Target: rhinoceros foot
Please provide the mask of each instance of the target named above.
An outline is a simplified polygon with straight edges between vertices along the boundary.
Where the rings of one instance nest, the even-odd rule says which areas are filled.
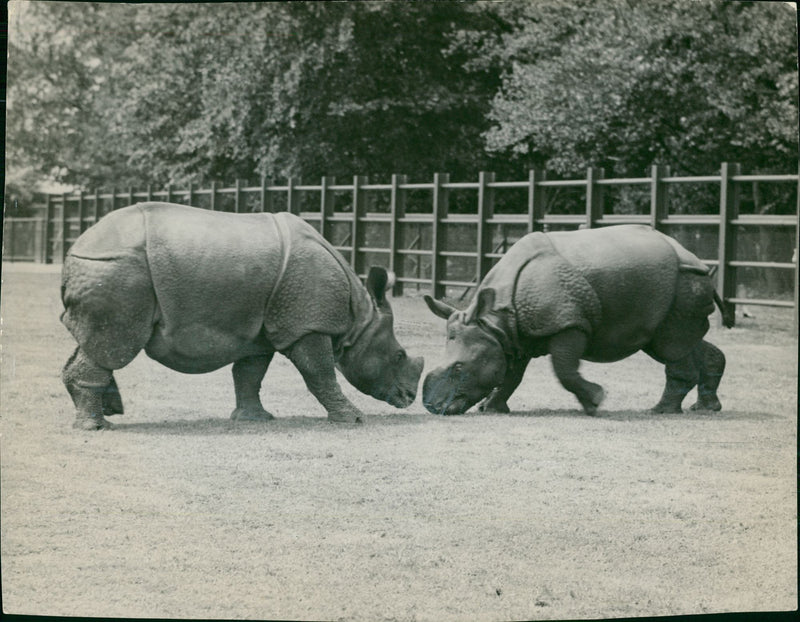
[[[486,413],[493,413],[506,414],[510,413],[510,409],[508,406],[506,401],[499,397],[497,389],[495,389],[479,406],[479,411]]]
[[[676,404],[672,402],[666,402],[662,400],[657,404],[651,408],[649,412],[657,414],[677,414],[683,412],[680,404]]]
[[[263,408],[242,408],[240,407],[233,410],[231,417],[232,420],[241,421],[269,421],[274,419],[274,416]]]
[[[78,416],[73,424],[73,428],[76,429],[90,431],[94,431],[113,428],[112,424],[105,419],[100,414],[95,416]]]
[[[357,408],[352,410],[344,411],[328,411],[328,421],[336,423],[354,423],[358,424],[363,423],[363,414]]]
[[[606,393],[603,388],[596,384],[586,382],[589,387],[588,393],[588,397],[580,400],[586,415],[592,416],[596,415],[597,409],[606,397]]]
[[[722,406],[719,400],[716,396],[700,396],[695,404],[690,407],[690,410],[695,411],[712,411],[716,412],[721,410]]]
[[[102,398],[102,412],[103,416],[111,416],[125,413],[121,397],[115,381],[112,376],[111,384],[103,391]]]

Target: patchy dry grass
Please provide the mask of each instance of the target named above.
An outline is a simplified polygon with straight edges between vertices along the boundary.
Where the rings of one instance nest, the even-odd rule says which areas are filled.
[[[344,388],[368,416],[363,426],[332,426],[287,360],[277,356],[264,384],[264,402],[279,418],[268,424],[230,422],[233,394],[229,369],[201,376],[179,375],[141,356],[116,375],[128,410],[110,433],[73,432],[71,403],[59,380],[59,370],[74,344],[59,322],[58,275],[50,271],[13,269],[3,271],[1,414],[3,607],[9,613],[94,616],[388,620],[495,620],[577,618],[792,609],[797,607],[796,455],[797,341],[789,334],[790,313],[768,310],[732,331],[713,330],[710,338],[726,352],[729,366],[720,391],[725,410],[717,414],[650,415],[644,411],[659,398],[664,370],[642,354],[613,365],[585,365],[586,376],[603,384],[609,395],[598,418],[583,417],[574,398],[557,385],[547,359],[533,361],[507,415],[442,418],[427,414],[418,402],[403,412]],[[417,298],[395,300],[398,338],[432,367],[439,358],[444,329]]]

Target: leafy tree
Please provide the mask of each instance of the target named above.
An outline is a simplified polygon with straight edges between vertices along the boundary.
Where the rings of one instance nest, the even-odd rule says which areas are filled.
[[[472,174],[489,161],[482,147],[481,132],[489,127],[486,118],[490,95],[499,85],[499,66],[489,66],[480,71],[466,71],[464,51],[450,46],[454,33],[463,28],[493,29],[497,25],[465,4],[449,2],[438,3],[422,2],[412,3],[388,2],[370,4],[348,3],[341,24],[347,43],[336,50],[328,62],[317,66],[300,85],[299,101],[304,102],[293,138],[298,141],[304,171],[329,171],[336,174],[401,172],[427,178],[435,171],[447,171],[455,175]]]
[[[588,165],[603,165],[621,174],[639,174],[650,164],[663,162],[686,174],[710,172],[723,160],[740,160],[747,170],[792,170],[796,167],[797,85],[794,16],[785,5],[676,0],[644,3],[619,0],[509,0],[502,2],[300,2],[203,4],[17,3],[10,38],[7,167],[12,180],[35,174],[82,186],[229,181],[235,178],[403,173],[427,179],[437,170],[472,179],[478,169],[492,169],[502,176],[518,176],[531,166],[546,166],[563,174],[579,173]]]
[[[640,174],[652,163],[666,163],[682,174],[702,174],[715,171],[722,160],[740,161],[747,170],[797,170],[797,46],[795,13],[783,3],[722,2],[707,0],[672,0],[668,2],[628,2],[624,0],[566,3],[512,3],[507,13],[518,26],[496,43],[493,53],[500,56],[508,70],[490,111],[494,126],[486,135],[487,148],[533,165],[545,166],[566,175],[578,173],[590,165],[605,165],[622,174]]]
[[[121,160],[119,150],[107,141],[107,129],[99,112],[106,107],[109,65],[103,60],[116,54],[134,34],[108,20],[107,11],[95,5],[83,4],[79,12],[69,3],[14,3],[12,13],[9,44],[6,158],[10,181],[14,183],[24,182],[36,173],[42,178],[68,183],[97,183],[110,178]],[[117,12],[128,13],[128,9],[122,4]]]
[[[348,175],[400,172],[428,177],[435,170],[471,172],[489,160],[483,150],[481,133],[488,128],[489,95],[499,84],[499,68],[466,71],[462,51],[449,48],[450,32],[465,25],[484,28],[493,24],[461,3],[294,3],[244,5],[146,5],[136,12],[135,28],[141,34],[113,61],[111,102],[104,123],[115,145],[124,145],[130,175],[161,182],[203,181],[236,177]]]

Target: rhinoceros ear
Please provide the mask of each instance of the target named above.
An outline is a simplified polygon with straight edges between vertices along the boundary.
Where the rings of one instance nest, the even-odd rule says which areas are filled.
[[[486,288],[479,291],[477,299],[468,311],[466,316],[464,322],[468,324],[492,310],[494,306],[496,295],[495,289],[490,288]]]
[[[443,319],[448,319],[456,309],[453,307],[441,301],[436,300],[428,295],[424,295],[424,300],[431,311],[437,316]]]
[[[387,290],[390,285],[390,280],[389,275],[385,269],[381,267],[375,266],[371,267],[366,280],[366,287],[369,293],[379,306],[386,305],[386,300],[385,295]]]

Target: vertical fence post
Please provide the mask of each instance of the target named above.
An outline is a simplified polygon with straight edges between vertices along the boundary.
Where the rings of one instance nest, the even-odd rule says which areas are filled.
[[[146,198],[147,202],[151,202],[153,200],[153,196],[152,185],[148,183],[146,192],[147,194]]]
[[[83,233],[84,229],[83,224],[85,212],[84,196],[85,194],[83,190],[80,190],[78,197],[78,224],[77,235],[79,236]]]
[[[95,224],[99,221],[100,215],[100,207],[99,209],[100,201],[100,189],[96,187],[93,200],[93,224]]]
[[[265,198],[265,211],[272,213],[275,211],[275,207],[274,202],[272,186],[274,185],[274,180],[270,177],[265,179],[265,189],[266,193]]]
[[[403,258],[399,251],[401,244],[402,236],[400,220],[405,217],[405,204],[406,194],[403,185],[407,183],[407,176],[403,175],[393,174],[391,179],[390,212],[391,217],[390,226],[390,269],[394,274],[396,278],[393,288],[393,296],[401,296],[403,292],[403,283],[401,279],[404,274],[404,263]]]
[[[234,213],[240,213],[241,209],[241,181],[238,177],[235,181],[234,200]]]
[[[544,217],[545,197],[545,188],[536,184],[545,179],[545,175],[544,171],[536,169],[529,170],[528,189],[528,207],[527,232],[539,231],[543,230],[543,226],[542,221]]]
[[[447,217],[449,209],[449,189],[441,187],[449,182],[449,174],[437,174],[434,177],[432,235],[431,280],[432,296],[437,299],[444,297],[446,288],[440,282],[446,273],[446,258],[442,256],[442,251],[446,250],[447,243],[445,224],[441,221]]]
[[[172,185],[173,184],[169,183],[166,186],[166,202],[171,203],[172,203],[173,199],[172,194]]]
[[[215,212],[216,208],[216,195],[217,197],[216,181],[212,181],[210,191],[210,210]]]
[[[353,180],[352,203],[353,216],[351,234],[352,247],[351,260],[351,265],[358,276],[364,272],[362,259],[359,255],[359,249],[364,236],[361,219],[365,218],[366,212],[366,205],[365,194],[361,186],[368,183],[368,178],[365,176],[354,176]]]
[[[289,177],[287,181],[287,211],[299,217],[301,213],[300,206],[297,200],[295,185],[295,181],[293,177]]]
[[[420,290],[420,285],[419,281],[422,276],[422,263],[421,256],[417,255],[415,259],[415,278],[417,279],[415,283],[415,288],[417,292]],[[421,242],[422,238],[422,231],[423,223],[418,222],[416,225],[416,234],[418,242]]]
[[[717,276],[719,293],[726,304],[733,304],[726,301],[736,295],[736,289],[735,268],[729,266],[728,262],[736,258],[736,236],[732,221],[738,217],[739,199],[738,185],[730,178],[740,173],[740,165],[732,163],[722,163],[721,167],[720,204],[720,221],[718,255],[718,267]]]
[[[68,226],[67,219],[67,205],[68,193],[62,193],[62,205],[60,221],[61,223],[60,246],[60,253],[62,262],[66,255],[67,249],[67,230]]]
[[[258,211],[262,213],[266,211],[266,193],[267,195],[266,187],[267,183],[265,175],[261,175],[261,180],[259,194],[259,202]]]
[[[665,177],[669,176],[669,167],[662,165],[654,165],[651,167],[650,218],[652,228],[659,231],[662,227],[660,222],[668,217],[668,186],[661,180]]]
[[[604,170],[601,168],[590,167],[587,169],[586,184],[586,228],[593,228],[596,222],[603,217],[603,187],[596,184],[596,181],[604,178]]]
[[[41,263],[45,263],[45,247],[43,243],[44,234],[42,229],[46,229],[46,222],[41,219],[36,219],[34,225],[34,261]],[[11,244],[11,241],[9,241],[9,248]]]
[[[52,196],[49,192],[46,196],[45,215],[43,249],[43,263],[52,263],[52,255],[51,238],[53,227],[53,215]]]
[[[193,183],[189,182],[188,186],[187,195],[187,204],[191,206],[194,206],[194,192]]]
[[[134,190],[132,186],[129,186],[128,191],[128,204],[129,206],[134,204]]]
[[[477,239],[476,284],[479,284],[491,267],[491,259],[485,256],[491,249],[492,233],[488,221],[494,214],[494,189],[489,186],[495,179],[495,174],[490,172],[480,172],[479,177],[478,202]]]
[[[332,215],[334,206],[332,193],[329,189],[329,186],[335,184],[335,177],[323,176],[321,180],[320,201],[320,233],[324,238],[333,244],[333,242],[330,238],[328,219]],[[351,253],[351,266],[353,258]]]
[[[262,174],[261,178],[260,197],[260,212],[272,212],[271,197],[268,192],[268,188],[269,182],[266,176]]]

